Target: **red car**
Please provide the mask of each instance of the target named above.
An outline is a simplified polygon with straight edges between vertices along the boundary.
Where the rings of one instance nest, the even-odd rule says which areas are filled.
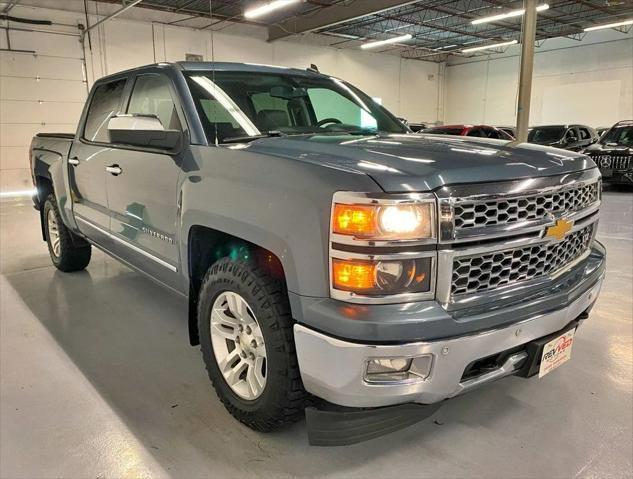
[[[422,130],[421,133],[448,135],[467,136],[509,140],[514,140],[514,137],[497,127],[485,125],[444,125],[429,128]]]

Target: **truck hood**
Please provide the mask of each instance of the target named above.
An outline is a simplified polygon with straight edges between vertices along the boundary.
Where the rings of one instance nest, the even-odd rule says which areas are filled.
[[[288,158],[368,175],[386,192],[429,191],[445,185],[509,180],[563,174],[595,167],[593,161],[583,154],[526,143],[517,145],[508,141],[466,137],[451,137],[439,135],[399,134],[372,136],[362,136],[323,134],[264,138],[240,147],[256,153]]]
[[[584,150],[585,154],[591,155],[614,154],[629,155],[633,154],[633,147],[630,147],[622,145],[606,144],[597,143],[590,146]]]

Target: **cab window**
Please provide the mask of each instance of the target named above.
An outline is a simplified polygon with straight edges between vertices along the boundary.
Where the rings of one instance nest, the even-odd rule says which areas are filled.
[[[169,86],[169,79],[163,75],[153,74],[146,74],[137,77],[127,110],[127,114],[154,115],[158,118],[165,129],[172,130],[182,130],[182,128],[171,93]]]
[[[108,122],[119,110],[124,88],[126,83],[125,79],[110,82],[97,86],[92,97],[88,112],[86,117],[83,136],[86,140],[96,142],[109,143],[109,136],[107,126]]]
[[[468,132],[466,136],[477,137],[487,137],[487,136],[483,130],[484,129],[478,128],[473,128]]]
[[[580,138],[581,140],[585,140],[590,139],[590,135],[591,136],[589,132],[586,128],[579,128]]]

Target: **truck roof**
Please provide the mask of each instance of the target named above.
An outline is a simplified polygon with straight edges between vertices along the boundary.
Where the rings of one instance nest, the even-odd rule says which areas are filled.
[[[218,71],[249,72],[288,74],[317,77],[329,77],[311,69],[301,69],[279,66],[250,63],[224,62],[192,62],[181,61],[177,62],[163,62],[145,65],[122,71],[100,78],[94,83],[107,81],[111,78],[158,68],[173,68],[182,71],[209,71],[213,70]]]
[[[265,73],[289,73],[308,76],[326,76],[311,69],[300,69],[281,66],[251,63],[225,62],[175,62],[181,69],[187,71],[207,71],[211,70],[226,71],[262,72]]]

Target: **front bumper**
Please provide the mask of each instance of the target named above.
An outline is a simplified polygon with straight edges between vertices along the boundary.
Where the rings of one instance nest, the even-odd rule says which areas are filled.
[[[333,404],[350,407],[376,407],[413,402],[423,404],[432,404],[463,393],[488,382],[516,372],[520,358],[513,354],[497,371],[492,371],[475,378],[462,379],[466,368],[474,361],[512,349],[562,329],[591,307],[597,298],[603,280],[601,276],[582,294],[564,308],[545,313],[507,326],[475,334],[439,340],[384,345],[362,344],[334,338],[299,324],[293,326],[298,359],[303,383],[307,391]],[[430,373],[427,378],[389,384],[369,384],[364,378],[367,361],[375,358],[416,357],[430,354],[432,359]]]

